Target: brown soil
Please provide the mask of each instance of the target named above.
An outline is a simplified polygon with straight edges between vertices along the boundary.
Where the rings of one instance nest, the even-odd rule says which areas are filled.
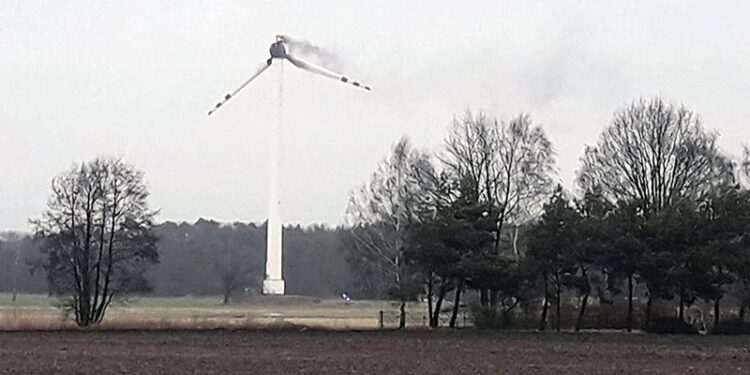
[[[689,337],[607,333],[576,334],[485,332],[474,331],[344,332],[270,330],[266,331],[113,331],[24,332],[0,333],[0,374],[224,374],[231,373],[254,374],[496,374],[582,374],[642,373],[655,374],[750,373],[750,340],[740,337]]]

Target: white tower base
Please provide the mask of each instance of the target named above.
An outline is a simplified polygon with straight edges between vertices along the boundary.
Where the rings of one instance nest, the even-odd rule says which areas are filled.
[[[283,279],[265,279],[263,282],[263,288],[262,293],[265,295],[285,295],[285,283]]]

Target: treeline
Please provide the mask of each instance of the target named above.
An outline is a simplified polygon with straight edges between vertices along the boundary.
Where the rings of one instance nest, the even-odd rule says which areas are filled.
[[[247,295],[258,294],[264,276],[266,225],[239,223],[226,224],[200,218],[195,224],[167,222],[156,225],[151,229],[157,238],[159,261],[148,268],[145,275],[152,295],[164,296],[215,295],[223,296],[225,302]],[[361,296],[355,287],[353,277],[340,246],[342,228],[288,226],[284,228],[284,274],[289,294],[322,297],[337,297],[343,292]],[[11,293],[15,290],[19,293],[47,293],[49,289],[46,278],[46,271],[42,265],[43,255],[39,250],[42,241],[35,240],[32,236],[14,233],[6,233],[0,237],[0,292]]]
[[[201,219],[194,224],[166,222],[155,227],[154,231],[159,240],[157,244],[159,250],[160,262],[149,269],[147,275],[154,288],[153,293],[160,295],[180,296],[185,295],[222,295],[226,301],[233,296],[259,293],[265,272],[266,232],[265,225],[238,223],[225,224]],[[283,272],[288,294],[324,297],[335,297],[346,291],[350,293],[353,287],[352,276],[339,245],[342,229],[319,226],[304,227],[288,226],[283,229]]]
[[[429,326],[438,327],[441,315],[448,308],[453,327],[462,305],[472,305],[477,326],[509,327],[521,316],[535,315],[537,329],[560,328],[562,310],[573,302],[577,314],[573,328],[580,329],[593,302],[622,309],[626,319],[619,328],[650,328],[663,314],[655,316],[656,306],[671,302],[676,323],[688,320],[685,312],[700,302],[713,305],[713,330],[719,330],[723,303],[736,305],[735,322],[742,322],[750,300],[750,151],[736,159],[720,151],[716,133],[705,129],[697,113],[658,98],[638,101],[616,112],[596,143],[583,151],[575,191],[566,191],[558,184],[554,147],[542,128],[524,114],[505,121],[469,111],[454,119],[443,148],[432,154],[413,147],[407,138],[400,139],[367,182],[351,193],[344,227],[284,228],[284,274],[289,294],[331,297],[347,292],[357,298],[388,298],[401,301],[401,326],[405,326],[407,301],[426,299]],[[265,271],[265,226],[207,221],[155,224],[142,171],[120,159],[99,158],[77,165],[53,179],[51,196],[42,217],[33,221],[34,237],[5,234],[0,239],[0,291],[39,292],[46,283],[51,294],[67,298],[81,326],[98,323],[113,298],[149,291],[158,295],[221,295],[226,303],[236,296],[257,293]]]
[[[33,239],[30,235],[12,232],[0,232],[0,292],[5,293],[47,293],[48,287],[45,278],[44,271],[33,267],[38,262],[40,241]]]
[[[575,297],[577,313],[575,329],[580,329],[591,299],[607,305],[615,299],[626,298],[626,329],[634,328],[634,305],[646,301],[639,320],[647,330],[654,324],[653,308],[658,302],[671,301],[678,306],[675,320],[686,320],[684,310],[699,300],[714,304],[714,330],[719,328],[721,302],[731,295],[737,302],[742,319],[750,298],[750,193],[748,189],[748,152],[739,161],[719,151],[716,133],[705,129],[698,114],[658,98],[638,101],[616,113],[595,144],[585,149],[575,192],[564,191],[556,182],[554,148],[541,126],[534,125],[528,115],[520,115],[507,122],[470,112],[454,120],[444,148],[433,155],[413,148],[407,138],[400,140],[365,185],[352,194],[348,211],[350,260],[391,297],[405,302],[426,296],[430,326],[438,326],[445,299],[452,300],[450,326],[454,326],[463,293],[476,293],[475,319],[478,325],[505,327],[513,324],[513,318],[530,313],[538,314],[538,328],[544,330],[555,315],[554,327],[560,328],[561,305],[571,296]]]

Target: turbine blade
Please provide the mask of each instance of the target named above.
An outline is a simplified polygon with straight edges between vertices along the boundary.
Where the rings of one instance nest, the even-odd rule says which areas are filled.
[[[350,84],[356,87],[370,91],[371,91],[371,87],[360,82],[349,78],[341,74],[332,71],[287,53],[286,57],[292,64],[301,69],[309,71],[313,73],[345,83]]]
[[[246,80],[241,86],[231,93],[226,94],[222,100],[215,105],[215,107],[208,112],[209,116],[216,111],[223,105],[227,102],[237,94],[252,81],[256,78],[267,69],[270,65],[270,59],[257,67],[255,73]]]

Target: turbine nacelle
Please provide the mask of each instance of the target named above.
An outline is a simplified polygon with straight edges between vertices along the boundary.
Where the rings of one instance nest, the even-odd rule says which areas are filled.
[[[271,45],[269,51],[272,58],[287,58],[287,56],[284,35],[276,35],[276,42]]]

